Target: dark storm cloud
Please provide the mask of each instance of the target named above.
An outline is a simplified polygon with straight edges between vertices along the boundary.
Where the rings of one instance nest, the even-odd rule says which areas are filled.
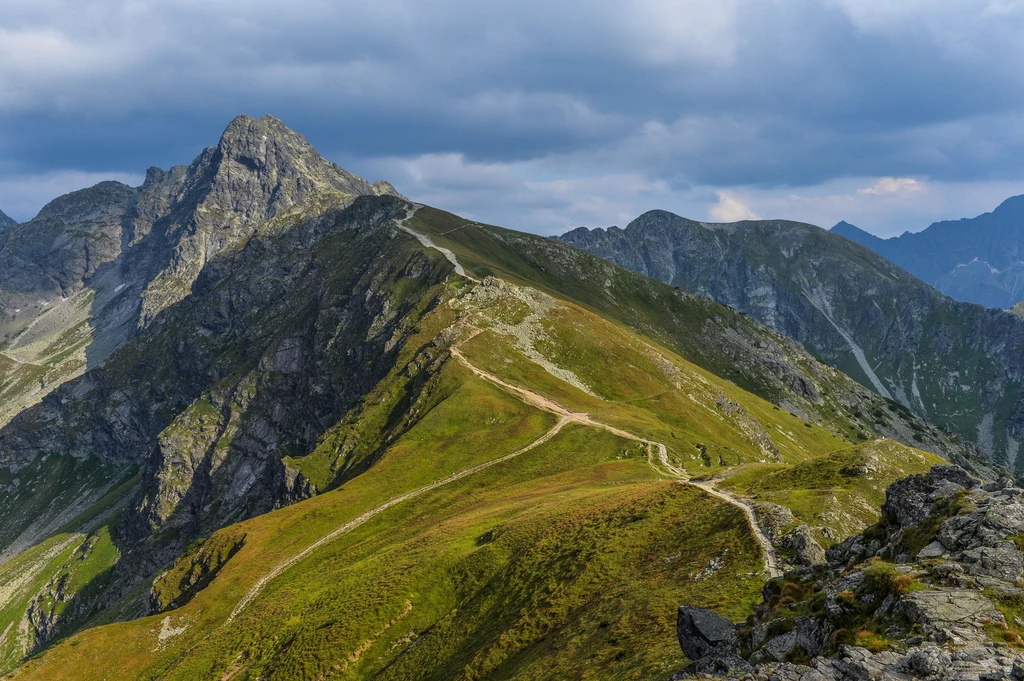
[[[197,2],[8,0],[0,16],[0,86],[0,178],[52,177],[60,171],[140,173],[147,166],[186,163],[238,113],[273,113],[306,134],[325,154],[359,172],[418,172],[406,179],[426,193],[477,209],[499,200],[514,219],[513,195],[527,211],[543,210],[555,221],[616,219],[635,207],[629,200],[571,194],[576,190],[615,192],[613,177],[635,190],[636,205],[656,195],[686,208],[727,187],[802,187],[853,177],[911,176],[952,183],[1024,179],[1024,40],[1024,13],[1019,2],[968,0],[831,0],[688,0],[471,2],[467,0],[339,2],[325,0]],[[516,190],[496,198],[494,188],[474,183],[475,172],[450,173],[435,183],[423,175],[449,168],[454,159],[465,168],[489,168]],[[555,217],[560,206],[595,205],[595,209]],[[13,204],[0,180],[0,208]],[[611,202],[622,211],[600,213]],[[687,198],[671,196],[702,187]]]

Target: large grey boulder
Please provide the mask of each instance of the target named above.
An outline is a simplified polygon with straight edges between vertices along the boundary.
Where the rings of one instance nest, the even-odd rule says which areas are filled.
[[[955,492],[976,487],[979,483],[966,471],[958,466],[940,465],[932,468],[927,474],[910,476],[897,481],[887,489],[885,502],[882,508],[883,516],[894,525],[902,529],[920,524],[930,515],[938,504],[947,500]]]
[[[923,633],[933,641],[962,643],[985,638],[985,626],[990,623],[1004,621],[1003,617],[990,600],[976,590],[956,589],[947,591],[931,590],[918,591],[902,596],[893,609],[912,623],[919,625]]]
[[[805,566],[819,565],[827,562],[826,553],[814,537],[809,527],[805,524],[801,524],[788,533],[782,540],[782,548],[792,550],[795,554],[799,564]]]
[[[678,611],[677,620],[677,635],[682,650],[691,660],[696,661],[714,653],[735,653],[738,645],[736,627],[730,620],[706,609],[688,606],[681,606]]]
[[[682,651],[693,661],[682,673],[689,675],[705,675],[723,677],[734,677],[750,671],[752,667],[749,663],[738,655],[738,639],[735,625],[728,619],[706,609],[687,606],[680,606],[677,617],[677,634]]]

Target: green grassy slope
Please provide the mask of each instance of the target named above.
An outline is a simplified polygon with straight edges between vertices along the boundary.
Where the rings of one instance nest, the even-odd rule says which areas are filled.
[[[691,488],[663,481],[636,444],[594,428],[570,424],[547,443],[511,460],[394,507],[312,554],[270,582],[234,621],[224,622],[246,590],[279,561],[381,501],[471,464],[494,459],[549,431],[554,419],[453,364],[449,370],[459,387],[392,447],[373,468],[332,492],[221,531],[245,535],[244,545],[226,562],[210,585],[177,611],[136,621],[91,629],[58,646],[26,667],[21,676],[45,678],[81,668],[81,677],[219,678],[234,669],[233,678],[367,678],[510,678],[524,674],[538,678],[566,678],[589,668],[618,670],[616,678],[647,678],[673,670],[681,659],[672,634],[675,603],[694,598],[741,618],[755,598],[760,584],[760,558],[741,513]],[[728,566],[703,583],[692,579],[713,557],[725,554]]]
[[[644,444],[609,432],[600,423],[667,446],[668,461],[696,475],[720,475],[761,466],[772,472],[814,470],[855,447],[857,425],[832,412],[829,429],[810,423],[696,364],[612,317],[532,288],[494,280],[473,284],[450,277],[445,301],[421,318],[408,348],[455,344],[464,360],[452,354],[409,403],[402,371],[386,375],[362,403],[363,421],[340,420],[308,455],[291,457],[289,463],[333,491],[222,529],[190,550],[154,582],[151,601],[165,611],[142,619],[94,626],[58,643],[17,670],[16,678],[305,679],[564,679],[666,679],[685,663],[674,635],[675,607],[684,602],[711,607],[741,620],[757,599],[763,576],[760,550],[741,510],[673,478]],[[552,409],[534,407],[520,394],[474,374],[473,369],[552,401],[565,410],[589,414],[590,424],[559,419]],[[879,489],[867,478],[850,487],[842,502],[857,506],[876,502]],[[375,446],[396,414],[417,414],[407,431],[377,453]],[[886,455],[909,470],[928,461],[921,453],[891,441]],[[831,475],[804,483],[809,493],[837,486]],[[828,525],[799,503],[792,501],[794,514]]]
[[[651,211],[635,219],[625,230],[573,230],[561,239],[645,274],[705,295],[754,316],[772,328],[801,342],[812,354],[927,419],[977,443],[995,462],[1012,468],[1023,461],[1016,456],[1024,433],[1021,417],[1021,345],[1024,341],[1024,324],[1012,315],[952,300],[870,250],[839,235],[810,225],[780,220],[747,221],[722,225],[699,223],[662,211]]]
[[[455,253],[469,273],[481,278],[492,275],[544,291],[558,298],[574,302],[612,322],[628,328],[693,363],[845,439],[852,436],[862,441],[884,436],[940,454],[946,459],[964,462],[976,458],[976,448],[914,416],[908,409],[878,396],[831,367],[817,362],[801,347],[746,316],[713,301],[639,275],[556,240],[475,223],[443,211],[424,206],[409,223]]]

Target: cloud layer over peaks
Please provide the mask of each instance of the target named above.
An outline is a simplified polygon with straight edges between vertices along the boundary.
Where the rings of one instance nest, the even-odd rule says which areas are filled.
[[[832,220],[871,217],[866,227],[885,233],[924,227],[930,220],[978,213],[996,189],[1024,192],[1024,40],[1024,3],[1017,0],[790,0],[620,0],[495,2],[387,0],[371,3],[250,0],[155,2],[148,0],[7,0],[0,37],[0,208],[24,220],[40,206],[28,201],[57,176],[138,175],[146,166],[186,163],[238,113],[273,113],[308,137],[326,156],[374,180],[383,172],[407,194],[510,226],[548,233],[580,224],[604,226],[651,208],[678,210],[701,220],[736,215]],[[848,201],[808,210],[807,197],[823,198],[840,185]],[[936,206],[925,186],[959,190],[961,198]],[[902,203],[894,214],[882,210],[897,197]]]

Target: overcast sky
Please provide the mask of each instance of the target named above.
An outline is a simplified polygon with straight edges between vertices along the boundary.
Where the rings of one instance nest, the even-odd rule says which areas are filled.
[[[365,0],[0,0],[0,209],[24,221],[55,195],[109,178],[139,184],[146,168],[187,163],[239,113],[274,114],[305,135],[329,158],[370,180],[387,178],[410,197],[484,221],[550,235],[577,226],[623,225],[647,209],[663,208],[697,219],[725,221],[758,216],[798,219],[829,227],[842,218],[883,236],[922,228],[934,220],[975,215],[1024,190],[1024,0]]]

